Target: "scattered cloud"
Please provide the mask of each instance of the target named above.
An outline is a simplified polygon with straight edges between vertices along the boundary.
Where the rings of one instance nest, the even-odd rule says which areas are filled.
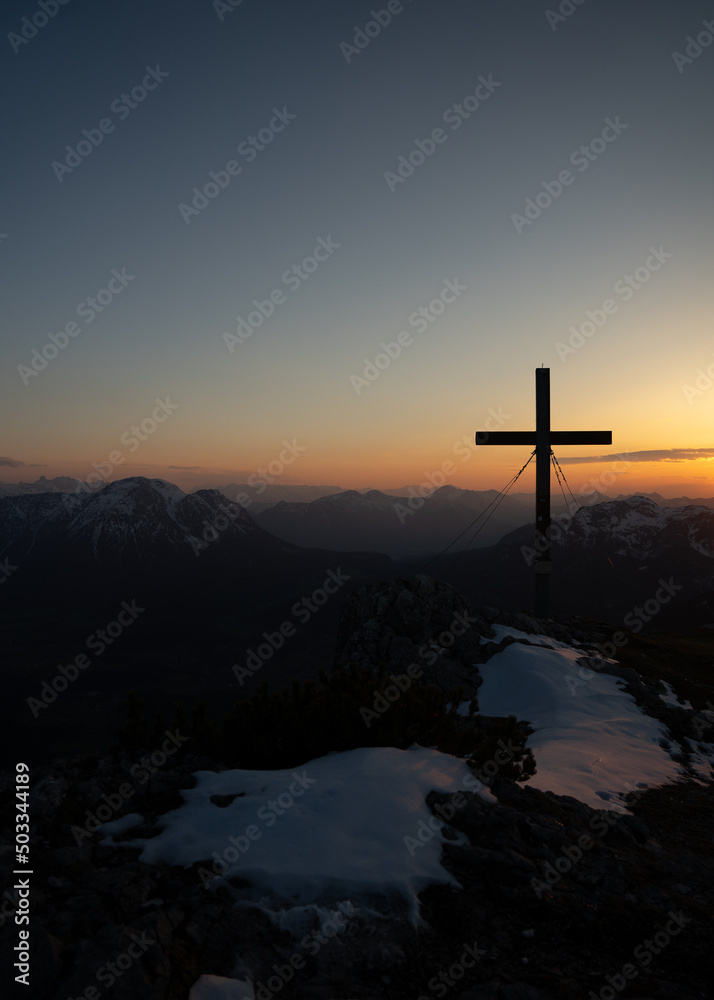
[[[204,467],[196,466],[186,466],[174,465],[170,465],[166,468],[184,471],[193,471],[202,469]]]
[[[4,466],[13,468],[24,467],[46,467],[45,463],[26,463],[20,460],[0,456],[0,466]]]
[[[618,461],[641,462],[680,462],[714,458],[714,448],[674,448],[657,450],[641,451],[623,454],[612,453],[607,455],[579,457],[559,458],[560,464],[576,464],[599,463]]]

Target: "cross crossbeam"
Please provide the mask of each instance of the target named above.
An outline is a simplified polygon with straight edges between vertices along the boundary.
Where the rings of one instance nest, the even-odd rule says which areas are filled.
[[[549,437],[551,445],[582,444],[603,445],[612,443],[612,437],[611,432],[603,431],[554,431],[550,430]],[[478,431],[476,435],[476,443],[480,445],[536,445],[536,432],[506,431]]]
[[[551,567],[550,465],[551,445],[612,445],[612,431],[553,431],[550,427],[550,368],[535,369],[536,381],[536,431],[477,431],[475,437],[476,445],[536,445],[536,473],[535,528],[536,540],[535,581],[535,616],[541,618],[547,618],[549,614],[549,590]]]

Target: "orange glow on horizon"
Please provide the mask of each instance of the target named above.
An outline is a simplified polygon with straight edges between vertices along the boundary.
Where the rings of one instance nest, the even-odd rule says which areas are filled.
[[[527,449],[513,449],[517,456],[462,452],[444,460],[424,453],[420,462],[413,454],[374,456],[370,461],[352,461],[342,453],[333,461],[325,460],[325,456],[293,455],[286,448],[276,452],[276,457],[233,465],[193,463],[189,460],[163,463],[125,461],[116,465],[109,475],[105,464],[99,464],[101,476],[108,482],[134,476],[166,479],[187,491],[204,486],[216,486],[262,478],[284,485],[297,484],[340,487],[344,489],[372,488],[385,491],[411,485],[423,487],[425,491],[447,485],[470,490],[502,490],[528,459]],[[613,461],[569,464],[558,456],[568,484],[574,493],[595,491],[610,495],[657,492],[667,497],[685,496],[706,497],[714,495],[714,471],[711,459],[632,462],[628,467],[613,454]],[[67,475],[86,480],[95,469],[89,461],[76,460],[63,463],[55,462],[3,469],[2,482],[35,482],[42,475],[49,479]],[[511,488],[511,492],[534,492],[535,465],[533,461]],[[552,493],[559,496],[560,488],[553,473]]]

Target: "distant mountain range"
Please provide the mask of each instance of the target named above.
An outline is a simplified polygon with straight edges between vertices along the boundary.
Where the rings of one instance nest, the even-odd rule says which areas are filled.
[[[225,587],[235,597],[255,592],[257,582],[269,583],[273,592],[290,588],[306,571],[336,565],[335,552],[313,552],[275,537],[256,524],[249,512],[214,489],[188,494],[164,480],[133,477],[111,483],[93,492],[32,492],[0,498],[0,558],[14,566],[9,599],[29,588],[36,599],[44,594],[60,604],[67,595],[112,595],[138,589],[165,603],[184,593],[188,584],[204,596]],[[354,554],[351,563],[388,565],[384,556],[367,557]]]
[[[533,550],[532,499],[527,493],[504,498],[477,540],[473,539],[473,518],[498,496],[494,491],[476,492],[445,485],[424,500],[345,490],[306,502],[282,501],[255,515],[214,489],[187,494],[166,481],[135,477],[111,483],[92,493],[35,492],[0,498],[0,557],[6,577],[2,592],[5,607],[73,607],[139,596],[165,613],[199,608],[211,618],[230,611],[249,617],[251,607],[275,618],[277,608],[310,591],[329,569],[341,566],[352,579],[424,570],[452,581],[473,603],[515,609],[532,607]],[[676,607],[678,616],[694,622],[714,621],[714,511],[711,505],[666,506],[644,495],[614,500],[594,496],[572,517],[554,504],[552,605],[562,612],[618,621],[638,602],[653,598],[660,578],[674,579],[678,589],[661,613],[669,620]],[[387,556],[399,556],[402,565],[395,567]]]
[[[581,508],[570,521],[556,522],[552,534],[551,606],[561,615],[582,615],[639,630],[687,627],[714,623],[714,509],[705,506],[661,507],[652,498],[639,495]],[[449,581],[476,605],[510,608],[533,608],[534,571],[534,524],[521,525],[490,548],[448,555],[436,561],[429,573]]]
[[[322,497],[344,492],[356,492],[363,495],[375,491],[391,497],[409,498],[427,492],[423,483],[378,490],[369,486],[349,491],[340,486],[268,483],[257,482],[253,484],[232,482],[224,486],[208,485],[197,487],[189,492],[198,492],[203,489],[216,490],[234,502],[238,493],[244,493],[262,505],[271,506],[281,502],[310,502]],[[86,485],[79,479],[68,476],[61,476],[49,479],[42,475],[33,483],[0,483],[0,496],[13,496],[28,493],[55,492],[72,492],[86,490]],[[678,507],[692,505],[714,507],[714,497],[704,498],[691,498],[687,497],[667,498],[656,492],[633,494],[647,497],[664,507]],[[482,498],[494,496],[496,491],[475,491],[447,485],[437,490],[444,498],[451,492],[453,496],[462,495],[467,503],[480,503]],[[614,498],[598,492],[582,496],[592,502],[624,499],[632,494],[621,494]],[[533,495],[529,493],[512,493],[508,496],[525,504],[532,504]],[[90,492],[97,492],[95,483]]]
[[[194,659],[212,647],[214,659],[243,657],[265,631],[272,633],[284,623],[303,626],[289,650],[299,660],[298,648],[319,633],[323,642],[328,623],[336,618],[342,598],[357,584],[391,572],[391,559],[375,552],[341,552],[298,546],[275,537],[256,524],[249,512],[213,489],[185,495],[177,486],[161,480],[136,477],[113,482],[92,493],[34,493],[0,498],[0,615],[11,658],[32,659],[34,645],[39,650],[60,645],[71,658],[75,648],[83,649],[87,635],[112,619],[125,601],[148,609],[122,639],[121,647],[155,648],[162,657],[171,649],[182,658]],[[346,583],[324,608],[316,604],[308,614],[301,603],[335,576]]]
[[[473,522],[478,510],[485,508],[495,500],[497,491],[473,492],[445,485],[426,498],[389,495],[375,489],[364,494],[350,489],[306,503],[281,502],[256,514],[257,523],[270,532],[288,541],[331,549],[347,546],[358,551],[376,549],[397,558],[436,553]],[[480,544],[490,544],[528,518],[528,505],[521,497],[506,497],[479,537]]]
[[[91,493],[33,492],[0,498],[0,657],[3,661],[4,700],[0,704],[0,732],[10,732],[15,717],[33,728],[34,739],[100,738],[107,719],[116,718],[116,694],[136,687],[147,700],[149,711],[169,712],[176,699],[205,700],[216,714],[266,680],[273,688],[310,677],[332,661],[337,621],[345,599],[363,583],[425,574],[452,583],[473,606],[529,611],[533,607],[534,539],[530,497],[506,498],[489,525],[493,538],[506,527],[506,535],[483,548],[466,550],[469,531],[444,556],[407,557],[411,547],[423,549],[445,538],[444,548],[474,519],[476,508],[495,496],[444,487],[401,523],[394,504],[405,506],[406,498],[347,490],[305,503],[281,502],[256,517],[214,489],[187,494],[168,482],[137,477],[111,483]],[[572,517],[554,521],[552,612],[604,621],[612,628],[659,630],[714,624],[714,510],[707,506],[665,507],[642,495],[583,507]],[[27,699],[90,648],[96,655],[57,706],[36,720],[29,713]],[[112,642],[88,643],[113,623],[125,604],[146,609]],[[269,530],[271,517],[284,533],[288,524],[302,544],[284,540]],[[239,684],[233,665],[254,665],[255,676]],[[378,550],[384,545],[404,552],[398,565]]]
[[[465,546],[483,548],[494,544],[506,535],[532,519],[533,495],[528,493],[509,494],[497,504],[498,495],[495,490],[477,491],[446,485],[429,493],[421,487],[401,487],[391,492],[376,490],[345,490],[335,486],[323,486],[234,483],[215,489],[201,489],[181,496],[205,497],[211,494],[214,506],[219,496],[245,507],[257,525],[278,538],[301,547],[314,547],[333,551],[380,552],[398,559],[429,557],[447,547],[463,531],[464,535],[456,550]],[[60,477],[50,480],[43,476],[34,483],[0,484],[0,497],[56,492],[75,493],[81,498],[84,484],[70,477]],[[634,495],[654,502],[658,508],[670,509],[693,505],[713,509],[714,498],[666,498],[657,493]],[[613,499],[603,494],[594,493],[576,497],[578,503],[587,507],[629,499],[625,494]],[[552,510],[555,515],[567,509],[562,497],[553,495]],[[195,511],[210,519],[210,511],[196,506]],[[183,505],[183,515],[189,517],[189,505]],[[99,492],[93,487],[90,496]]]
[[[415,493],[412,497],[390,495],[374,490],[364,494],[351,490],[319,498],[309,503],[281,502],[255,513],[257,524],[286,541],[332,549],[379,550],[395,558],[426,557],[439,552],[451,544],[460,533],[465,532],[455,551],[468,546],[482,548],[491,545],[533,518],[533,496],[529,494],[508,495],[500,499],[497,491],[472,491],[445,485],[424,498]],[[603,494],[594,493],[575,498],[581,506],[590,507],[614,501]],[[560,514],[568,510],[562,497],[552,496],[552,513]],[[657,506],[662,499],[662,507],[681,509],[676,504],[655,496],[647,499]],[[700,506],[714,507],[714,499]]]
[[[168,482],[137,477],[111,483],[91,493],[32,492],[0,498],[0,644],[4,696],[0,706],[0,734],[10,731],[14,718],[33,728],[33,739],[52,742],[53,734],[99,733],[131,687],[143,692],[152,710],[171,712],[174,701],[204,699],[219,713],[263,681],[279,686],[331,662],[333,633],[342,603],[354,587],[392,573],[390,558],[378,553],[329,551],[294,545],[277,538],[257,525],[249,512],[213,489],[187,494]],[[38,697],[54,677],[64,684],[58,665],[77,675],[77,656],[86,657],[78,678],[51,712],[42,708],[36,720],[29,713],[27,697]],[[251,649],[259,671],[242,687],[231,666],[248,662]]]
[[[253,514],[269,508],[282,501],[301,503],[308,503],[323,496],[342,492],[342,488],[338,486],[332,486],[268,483],[260,481],[253,483],[230,483],[224,486],[210,487],[216,489],[231,501],[240,502]]]
[[[82,486],[81,481],[72,477],[64,476],[48,479],[43,474],[37,481],[30,483],[21,482],[17,483],[8,483],[0,482],[0,496],[15,496],[30,493],[59,492],[73,492]]]

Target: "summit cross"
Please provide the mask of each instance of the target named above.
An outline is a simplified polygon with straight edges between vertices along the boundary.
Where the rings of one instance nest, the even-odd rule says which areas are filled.
[[[549,598],[551,565],[550,460],[552,445],[612,445],[612,431],[552,431],[550,425],[550,369],[542,367],[535,370],[536,382],[536,431],[477,431],[475,437],[476,445],[535,445],[536,465],[535,531],[536,543],[535,578],[535,617],[546,619],[549,615]]]

